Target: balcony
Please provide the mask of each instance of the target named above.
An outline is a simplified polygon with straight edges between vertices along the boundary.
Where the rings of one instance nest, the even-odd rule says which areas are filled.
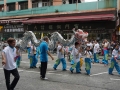
[[[39,7],[30,9],[22,10],[13,11],[7,12],[0,12],[0,17],[4,17],[15,16],[27,15],[40,14],[55,13],[57,12],[55,11],[60,12],[69,12],[78,10],[79,11],[95,10],[102,9],[112,8],[116,8],[117,6],[117,0],[106,0],[104,1],[89,2],[85,3],[79,3],[78,5],[74,4],[67,4],[59,6],[51,6]]]
[[[29,1],[27,0],[7,0],[7,3],[11,3],[24,1]],[[0,1],[0,5],[4,4],[4,0],[2,1]]]

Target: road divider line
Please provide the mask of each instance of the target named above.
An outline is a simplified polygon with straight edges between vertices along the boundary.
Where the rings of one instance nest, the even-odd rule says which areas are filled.
[[[109,72],[103,72],[99,73],[90,75],[91,76],[96,76],[108,73]],[[114,71],[112,72],[117,72],[115,71]]]
[[[20,72],[24,72],[31,73],[35,73],[40,74],[40,72],[34,71],[21,70],[17,70]],[[51,74],[59,75],[60,76],[67,76],[69,75],[58,74],[50,72],[46,73],[50,75]]]
[[[120,79],[109,78],[111,79],[109,80],[112,80],[119,81]]]
[[[109,72],[103,72],[99,73],[90,75],[91,76],[95,76],[108,73]]]

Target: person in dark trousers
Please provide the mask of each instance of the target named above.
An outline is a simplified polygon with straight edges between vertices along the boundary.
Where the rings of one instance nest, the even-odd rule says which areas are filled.
[[[7,40],[8,46],[3,49],[2,54],[2,63],[4,71],[4,72],[6,83],[7,90],[14,90],[14,89],[18,82],[20,77],[18,71],[16,67],[16,60],[15,62],[16,58],[17,55],[15,54],[19,51],[17,49],[16,51],[15,45],[16,43],[14,38],[10,38]],[[10,75],[11,73],[14,77],[14,79],[10,85]]]
[[[43,36],[43,41],[41,43],[39,47],[40,51],[40,58],[41,64],[40,73],[41,77],[40,78],[44,80],[45,80],[49,79],[45,77],[47,68],[48,58],[48,54],[50,56],[53,61],[54,59],[48,50],[48,44],[49,40],[47,36],[45,36],[44,38]]]

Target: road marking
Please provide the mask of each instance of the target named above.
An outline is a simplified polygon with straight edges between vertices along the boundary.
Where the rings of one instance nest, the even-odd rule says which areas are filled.
[[[108,73],[109,72],[103,72],[99,73],[90,75],[91,76],[96,76]],[[117,72],[115,71],[114,71],[112,72]]]
[[[46,72],[53,73],[57,71],[55,71],[48,71]]]
[[[21,61],[23,63],[29,63],[31,62]]]
[[[21,61],[21,63],[24,63],[29,64],[31,62]],[[36,64],[40,64],[42,63],[38,63]],[[50,65],[52,64],[47,64]]]
[[[35,73],[39,73],[41,72],[31,71],[26,71],[24,72]]]
[[[109,80],[114,80],[119,81],[120,79],[109,78],[111,79]]]
[[[18,70],[19,72],[23,72],[25,70]]]
[[[21,70],[17,70],[20,72],[24,72],[33,73],[41,74],[39,73],[41,72],[33,71]],[[53,74],[61,76],[65,76],[65,77],[69,75],[58,74],[49,72],[46,74]]]
[[[90,75],[91,76],[95,76],[108,73],[109,72],[103,72],[99,73]]]

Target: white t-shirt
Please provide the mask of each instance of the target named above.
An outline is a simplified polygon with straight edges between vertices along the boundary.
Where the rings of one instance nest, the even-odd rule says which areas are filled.
[[[28,43],[27,47],[31,47],[31,41],[29,42]]]
[[[116,57],[114,56],[118,55],[118,50],[115,50],[115,48],[112,52],[112,57]]]
[[[3,51],[5,55],[6,60],[6,64],[4,66],[5,69],[8,70],[12,70],[16,68],[16,64],[15,60],[16,54],[16,48],[12,48],[8,46],[6,47],[5,48]]]
[[[85,51],[85,58],[91,58],[92,54],[90,51]]]
[[[109,42],[106,42],[104,45],[104,47],[109,48]]]
[[[93,44],[91,43],[87,43],[87,46],[91,47],[89,48],[92,49],[93,48]]]
[[[36,47],[34,45],[34,52],[33,50],[33,46],[31,46],[30,56],[31,55],[37,54],[36,53]]]
[[[18,52],[19,53],[15,55],[20,56],[21,53],[19,52],[21,52],[19,48]]]
[[[63,50],[64,50],[61,45],[58,45],[57,49],[57,53],[58,59],[64,58],[64,53],[62,52],[60,52],[61,47]]]
[[[79,62],[80,60],[81,55],[78,50],[74,47],[72,51],[73,59],[75,63]]]
[[[99,48],[99,44],[98,43],[94,45],[94,53],[97,53],[98,52],[100,47]]]

